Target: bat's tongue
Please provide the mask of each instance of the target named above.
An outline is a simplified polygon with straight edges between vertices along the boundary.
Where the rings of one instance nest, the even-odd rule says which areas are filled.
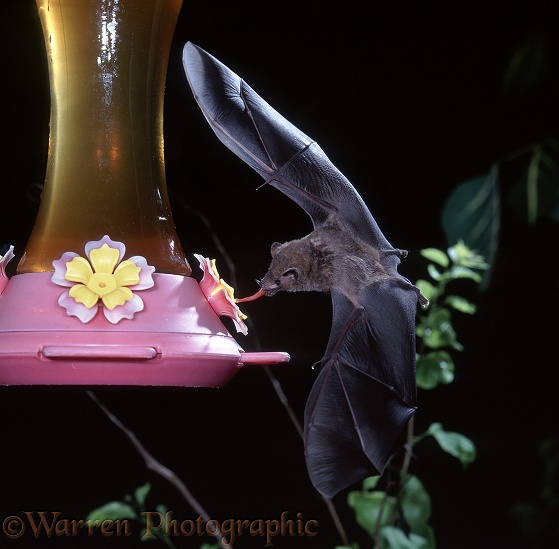
[[[257,299],[265,295],[266,295],[265,291],[261,289],[251,296],[247,296],[249,297],[235,299],[236,303],[252,301]]]

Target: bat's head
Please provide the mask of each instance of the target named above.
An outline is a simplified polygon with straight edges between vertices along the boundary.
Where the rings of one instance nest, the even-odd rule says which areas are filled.
[[[301,277],[301,255],[292,242],[282,244],[275,242],[271,247],[271,252],[272,260],[267,272],[263,278],[258,283],[267,296],[271,296],[281,291],[296,291],[300,290],[299,285]]]
[[[277,243],[272,244],[271,249],[272,260],[266,274],[258,283],[267,296],[271,296],[281,291],[293,292],[302,291],[329,291],[329,283],[323,275],[326,272],[323,253],[317,247],[310,234],[306,237],[281,244]]]

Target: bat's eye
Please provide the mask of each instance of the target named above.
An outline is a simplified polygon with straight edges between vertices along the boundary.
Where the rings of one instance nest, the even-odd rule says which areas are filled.
[[[288,278],[294,280],[292,281],[296,281],[298,278],[298,272],[294,269],[289,269],[285,271],[282,276],[285,278]]]

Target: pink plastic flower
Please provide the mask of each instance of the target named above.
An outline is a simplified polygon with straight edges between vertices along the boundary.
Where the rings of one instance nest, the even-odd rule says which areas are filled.
[[[105,235],[101,240],[88,242],[85,246],[86,259],[73,252],[65,252],[60,259],[54,261],[53,265],[55,269],[51,281],[57,285],[70,288],[59,296],[58,304],[66,309],[68,315],[76,317],[85,324],[94,318],[99,308],[99,302],[102,303],[104,315],[111,323],[116,324],[123,318],[132,319],[135,313],[144,309],[143,300],[133,292],[153,287],[154,283],[152,276],[155,268],[148,265],[146,259],[141,256],[134,256],[122,262],[126,247],[123,243],[114,241]]]
[[[0,295],[8,283],[8,278],[5,271],[6,266],[10,260],[14,257],[13,248],[15,247],[11,246],[8,250],[4,255],[5,256],[0,256]]]
[[[198,254],[194,254],[200,265],[203,271],[203,277],[200,283],[201,289],[211,306],[218,316],[226,316],[232,319],[237,331],[245,335],[248,333],[248,329],[244,321],[247,317],[240,310],[235,301],[233,288],[220,278],[215,263],[215,259],[210,260]]]

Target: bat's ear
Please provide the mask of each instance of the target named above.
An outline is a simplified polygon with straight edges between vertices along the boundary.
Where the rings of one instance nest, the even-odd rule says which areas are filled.
[[[282,247],[282,244],[277,242],[274,242],[271,246],[271,257],[274,258],[275,258],[280,251]]]

